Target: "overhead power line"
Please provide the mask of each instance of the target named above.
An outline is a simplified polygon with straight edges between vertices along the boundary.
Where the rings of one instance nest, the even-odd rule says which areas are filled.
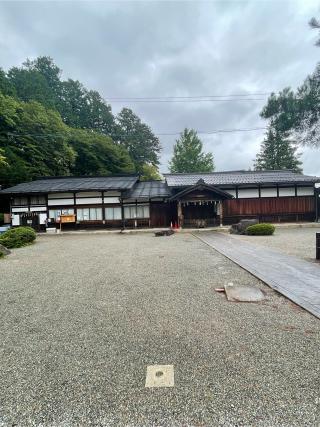
[[[268,129],[265,127],[257,127],[253,128],[242,128],[220,129],[215,129],[210,131],[206,131],[196,130],[197,133],[200,134],[208,135],[222,133],[246,132],[262,130]],[[20,133],[14,133],[8,132],[7,135],[13,137],[58,137],[67,136],[67,134],[52,133],[36,134],[28,133],[24,134]],[[153,132],[157,136],[176,136],[181,134],[181,132]],[[104,134],[107,136],[116,137],[120,137],[121,135],[112,134],[112,133],[110,134]]]
[[[265,98],[229,98],[221,99],[223,98],[216,99],[218,98],[210,99],[149,99],[141,100],[143,99],[135,100],[131,99],[119,100],[112,100],[112,103],[131,103],[129,104],[135,103],[133,104],[140,103],[183,103],[206,102],[227,102],[250,101],[265,101]],[[108,100],[110,101],[110,97]]]
[[[244,132],[256,131],[261,130],[265,130],[268,128],[264,127],[257,127],[255,128],[233,129],[218,129],[210,131],[204,131],[198,130],[196,131],[198,134],[213,135],[211,134],[225,133]],[[156,133],[157,136],[170,136],[179,135],[182,133],[180,132],[176,132],[174,133]]]
[[[272,92],[256,92],[252,93],[235,94],[221,95],[210,95],[188,96],[162,96],[140,97],[125,97],[127,96],[119,97],[107,97],[108,100],[117,100],[121,101],[130,100],[174,100],[195,99],[197,100],[205,98],[207,99],[210,98],[221,98],[242,97],[244,98],[250,96],[250,97],[255,96],[264,96],[271,95]]]

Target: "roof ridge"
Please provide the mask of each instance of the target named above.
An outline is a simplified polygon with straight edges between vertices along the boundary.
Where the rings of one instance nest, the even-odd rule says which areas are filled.
[[[181,176],[194,175],[207,175],[228,174],[237,174],[241,173],[245,174],[264,173],[289,173],[287,172],[294,174],[294,173],[298,174],[303,175],[291,169],[281,169],[277,170],[263,170],[259,171],[237,170],[225,171],[205,172],[196,172],[176,173],[163,173],[164,176],[173,175]]]

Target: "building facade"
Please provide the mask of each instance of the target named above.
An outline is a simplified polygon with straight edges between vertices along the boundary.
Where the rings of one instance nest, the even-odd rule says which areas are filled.
[[[204,227],[235,223],[244,218],[257,218],[261,221],[275,222],[286,221],[318,221],[320,208],[319,191],[316,184],[320,182],[320,178],[295,173],[291,171],[264,171],[260,172],[233,171],[199,174],[164,174],[164,181],[140,181],[138,175],[130,175],[98,177],[65,177],[45,178],[30,182],[19,184],[1,191],[0,196],[10,198],[10,215],[12,226],[29,225],[42,230],[49,224],[60,225],[60,215],[75,218],[65,226],[77,228],[90,226],[112,228],[167,227],[171,225],[185,227]]]

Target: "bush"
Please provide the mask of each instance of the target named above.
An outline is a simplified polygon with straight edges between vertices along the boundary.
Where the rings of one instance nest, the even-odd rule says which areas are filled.
[[[18,227],[16,228],[12,228],[8,230],[0,236],[0,244],[8,248],[16,248],[24,246],[32,243],[36,238],[36,234],[34,230],[30,227]]]
[[[246,234],[251,235],[271,235],[273,234],[275,230],[275,226],[271,224],[267,223],[260,223],[258,224],[252,225],[247,228],[246,230]]]

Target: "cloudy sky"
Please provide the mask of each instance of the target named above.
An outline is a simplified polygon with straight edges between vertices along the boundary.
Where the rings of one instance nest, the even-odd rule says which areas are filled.
[[[96,89],[105,97],[184,97],[262,93],[280,90],[287,86],[296,88],[315,67],[320,57],[320,49],[313,46],[317,34],[308,28],[308,21],[313,16],[320,17],[320,1],[307,0],[285,1],[187,1],[106,2],[50,1],[0,1],[0,66],[7,69],[14,65],[20,65],[25,59],[43,55],[50,55],[63,70],[63,78],[79,79],[87,88]],[[267,97],[263,96],[248,96],[249,100],[185,102],[111,102],[113,112],[117,113],[123,106],[129,106],[157,133],[178,133],[186,126],[205,132],[210,132],[219,129],[237,129],[263,127],[267,124],[258,117]],[[210,134],[201,134],[205,149],[214,153],[217,171],[250,168],[264,134],[263,130]],[[303,149],[304,173],[320,175],[320,150]],[[161,171],[166,173],[176,136],[168,135],[159,137],[162,144]]]

